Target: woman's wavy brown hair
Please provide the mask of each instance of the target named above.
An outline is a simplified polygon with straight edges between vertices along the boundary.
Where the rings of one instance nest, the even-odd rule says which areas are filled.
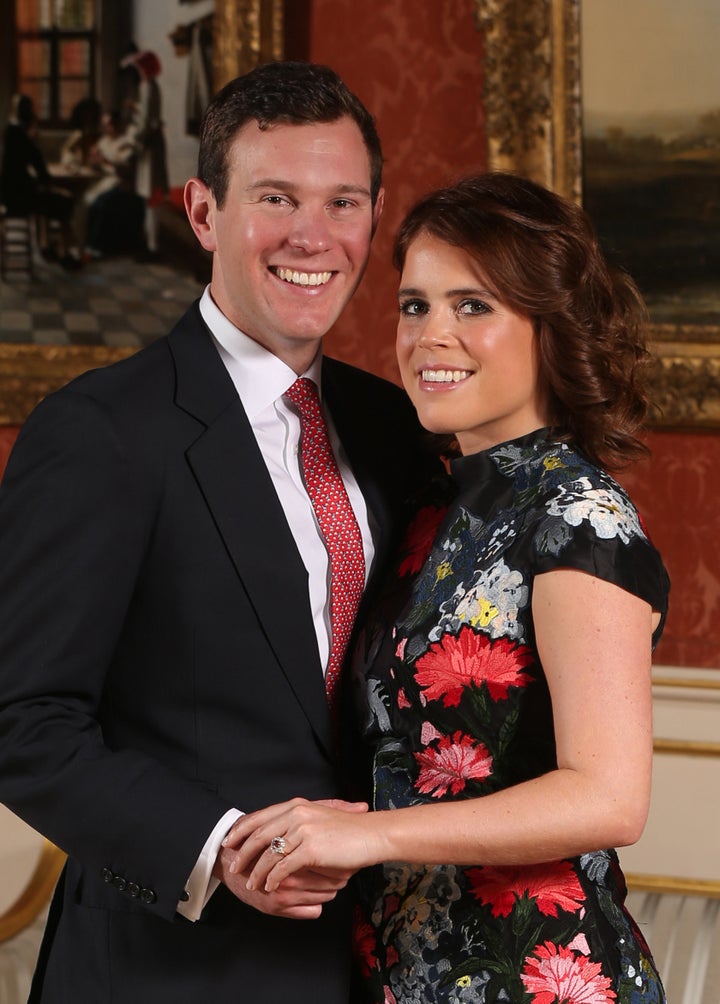
[[[428,234],[469,253],[501,302],[532,321],[538,339],[540,379],[547,393],[550,423],[560,438],[577,444],[593,462],[613,471],[648,453],[647,447],[636,438],[648,411],[648,397],[642,376],[648,357],[643,331],[646,318],[645,304],[631,277],[606,262],[589,218],[580,207],[531,181],[506,173],[490,173],[470,177],[426,195],[409,211],[396,237],[393,261],[401,272],[409,246],[419,234]]]

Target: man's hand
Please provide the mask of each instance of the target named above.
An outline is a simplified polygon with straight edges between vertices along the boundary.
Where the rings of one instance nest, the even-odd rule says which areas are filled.
[[[317,919],[320,915],[324,904],[334,899],[338,891],[345,887],[352,873],[343,871],[331,871],[315,872],[307,869],[299,871],[291,876],[271,893],[260,890],[249,891],[246,886],[252,866],[246,872],[232,873],[229,868],[236,855],[232,848],[223,848],[218,856],[212,873],[240,900],[263,913],[291,919]]]
[[[346,886],[355,870],[329,868],[299,869],[283,881],[271,892],[260,889],[247,889],[247,883],[250,875],[265,847],[261,849],[242,871],[237,870],[235,847],[238,837],[237,824],[230,832],[213,868],[213,873],[237,898],[263,913],[294,919],[317,919],[320,915],[324,904],[334,899],[338,892]],[[367,803],[352,803],[337,799],[328,799],[314,803],[349,813],[367,813],[368,807]],[[272,817],[283,811],[283,806],[271,806],[261,811],[263,817]],[[251,817],[257,819],[258,812]]]

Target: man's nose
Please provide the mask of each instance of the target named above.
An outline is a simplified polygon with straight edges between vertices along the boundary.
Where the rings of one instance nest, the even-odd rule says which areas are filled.
[[[316,254],[328,249],[332,242],[331,233],[325,209],[307,206],[299,208],[293,215],[292,224],[288,238],[290,244],[294,247],[302,249],[306,252]]]

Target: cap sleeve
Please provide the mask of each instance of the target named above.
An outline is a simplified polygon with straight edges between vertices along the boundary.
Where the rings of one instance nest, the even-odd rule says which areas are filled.
[[[583,476],[556,486],[537,513],[538,521],[531,547],[534,573],[539,574],[559,568],[570,568],[581,570],[614,584],[643,599],[662,614],[660,629],[667,613],[669,578],[659,553],[650,542],[636,508],[622,488],[607,474],[598,470],[595,477]]]

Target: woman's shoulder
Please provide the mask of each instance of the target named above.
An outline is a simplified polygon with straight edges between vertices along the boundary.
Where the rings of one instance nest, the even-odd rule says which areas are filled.
[[[582,570],[618,585],[649,600],[656,609],[665,609],[669,582],[661,557],[651,541],[639,511],[621,484],[610,474],[593,463],[578,450],[566,444],[548,444],[547,450],[534,472],[536,486],[531,519],[526,520],[527,540],[535,573],[566,567]]]
[[[491,452],[492,459],[499,473],[511,482],[513,490],[512,506],[516,509],[535,509],[541,513],[562,509],[582,499],[586,509],[603,512],[609,508],[625,512],[635,512],[635,507],[625,490],[613,476],[592,462],[577,448],[571,444],[550,439],[539,438],[526,444],[506,443]]]

